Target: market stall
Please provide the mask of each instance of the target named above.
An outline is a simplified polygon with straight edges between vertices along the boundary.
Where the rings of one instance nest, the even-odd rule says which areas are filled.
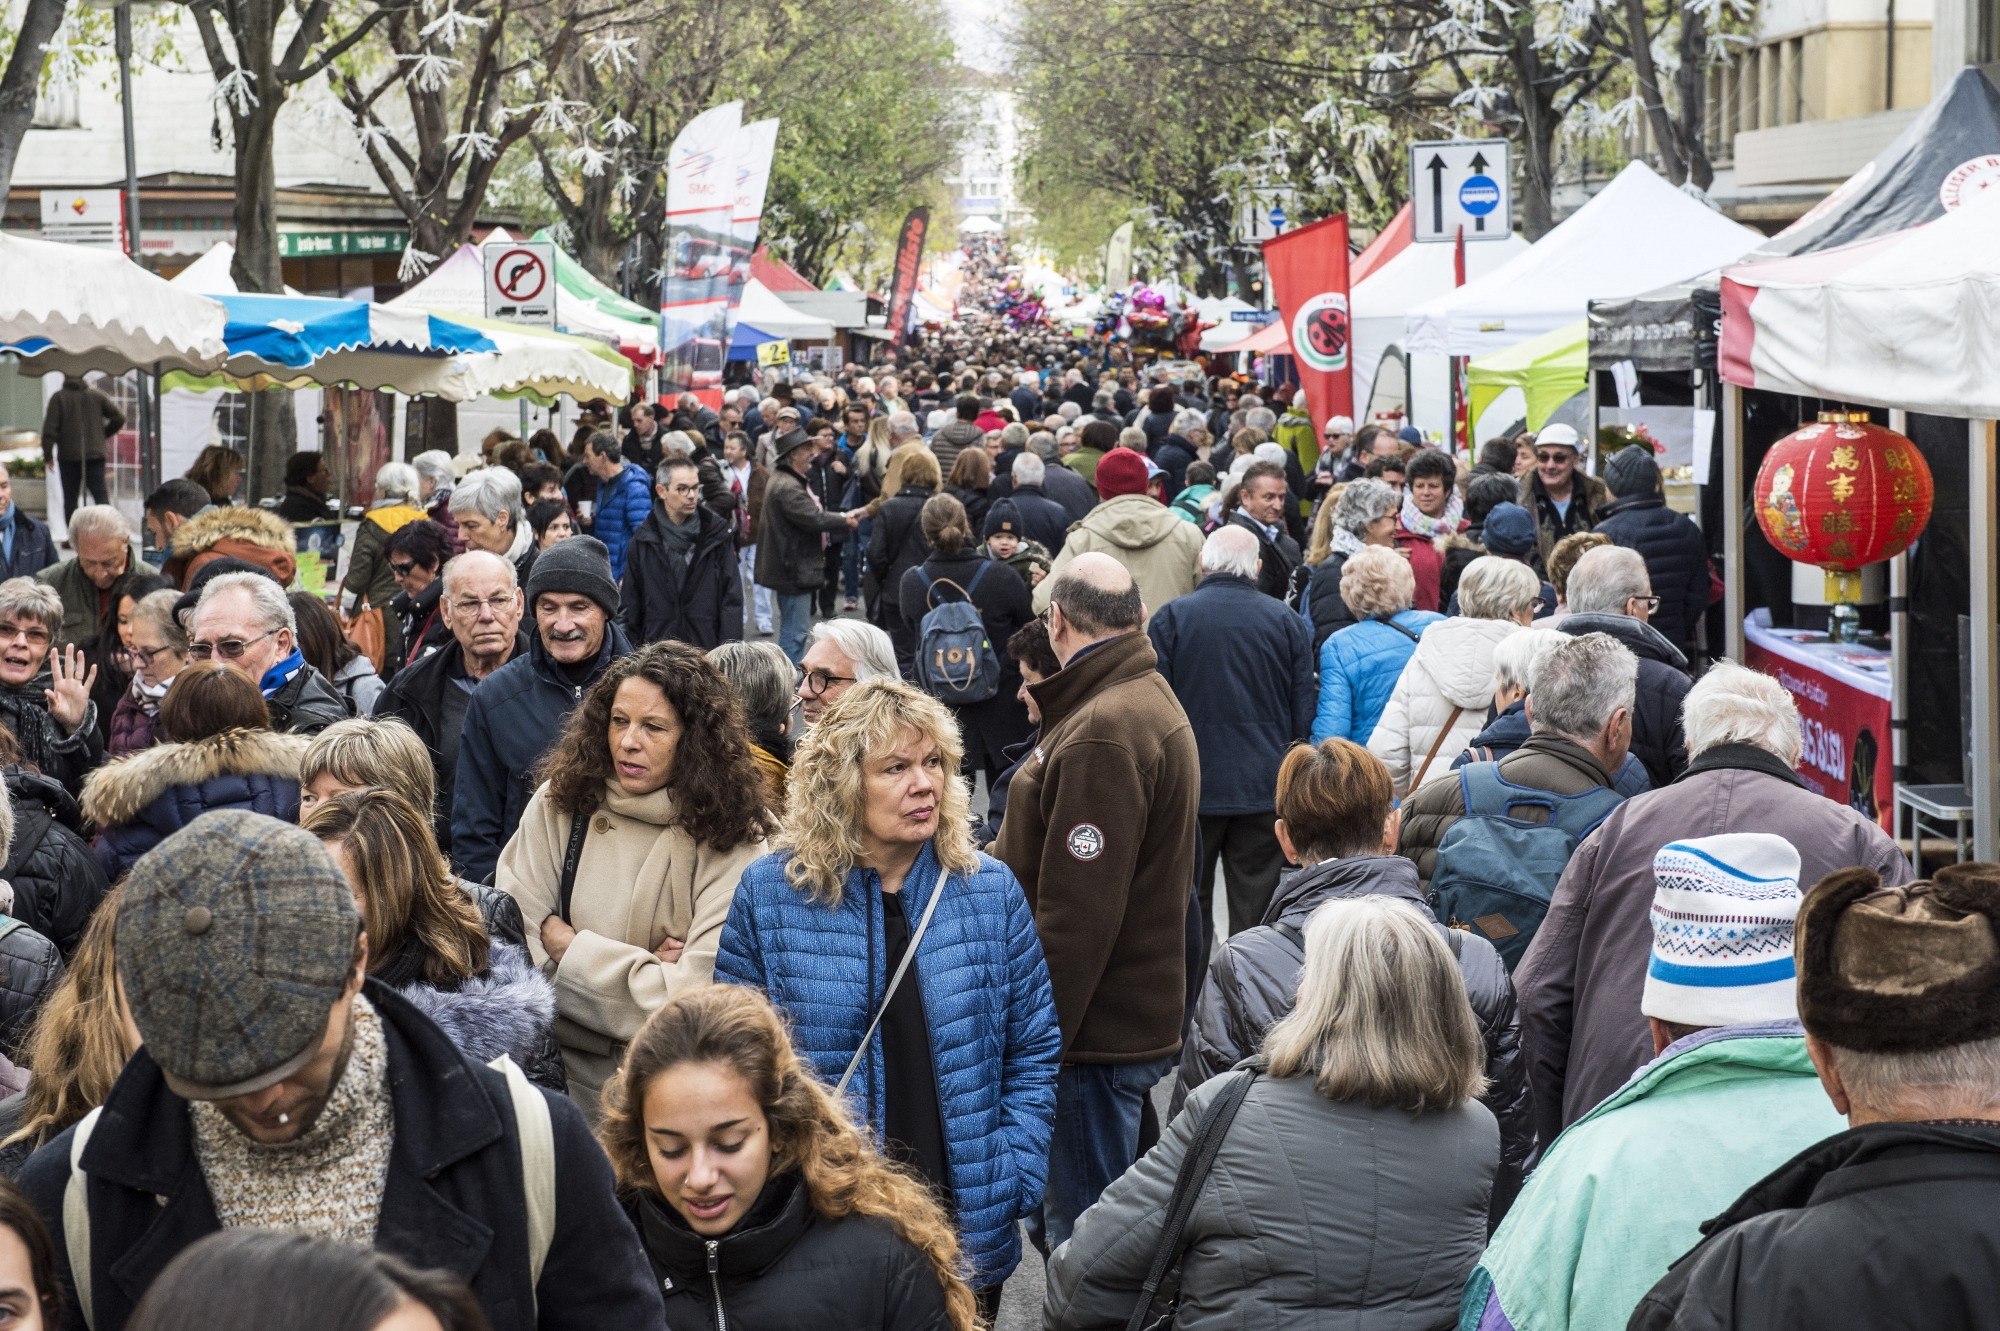
[[[1471,420],[1476,426],[1487,409],[1509,389],[1521,390],[1527,429],[1538,431],[1558,407],[1584,390],[1587,372],[1587,336],[1585,322],[1578,321],[1491,355],[1471,361],[1467,368]]]
[[[195,292],[179,289],[116,252],[0,234],[0,348],[21,354],[27,373],[100,371],[117,375],[137,367],[209,371],[221,364],[225,354],[225,311],[217,302]]]
[[[1888,831],[1895,832],[1891,749],[1893,677],[1891,652],[1861,644],[1834,643],[1822,632],[1771,627],[1769,610],[1759,608],[1745,624],[1745,664],[1772,676],[1791,694],[1799,710],[1804,745],[1797,775],[1809,788],[1869,816]]]

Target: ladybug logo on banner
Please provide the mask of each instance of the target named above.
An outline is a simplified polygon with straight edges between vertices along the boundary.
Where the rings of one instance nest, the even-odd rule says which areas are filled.
[[[1347,296],[1340,292],[1325,292],[1311,298],[1300,307],[1292,322],[1291,342],[1297,354],[1310,368],[1328,373],[1344,370],[1348,364],[1350,333]]]

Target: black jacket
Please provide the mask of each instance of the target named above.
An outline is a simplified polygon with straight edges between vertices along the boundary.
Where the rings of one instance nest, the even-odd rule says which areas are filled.
[[[947,1325],[944,1292],[924,1255],[902,1240],[887,1221],[858,1215],[830,1221],[813,1210],[796,1171],[772,1178],[737,1228],[713,1243],[695,1234],[668,1205],[649,1194],[627,1199],[627,1214],[642,1237],[657,1287],[665,1291],[667,1331],[713,1331],[729,1325],[767,1331],[814,1328],[866,1328],[870,1331],[934,1331]]]
[[[47,709],[45,691],[52,686],[52,675],[45,661],[43,669],[22,688],[0,685],[0,721],[14,736],[25,762],[59,781],[72,794],[80,789],[84,776],[104,762],[107,748],[97,723],[96,702],[88,703],[82,723],[68,736]]]
[[[335,722],[346,719],[352,715],[349,705],[338,689],[311,665],[304,665],[289,681],[266,700],[271,716],[271,727],[274,732],[315,736]]]
[[[23,922],[0,938],[0,1053],[17,1062],[23,1058],[27,1037],[35,1017],[61,977],[64,967],[61,954],[51,940]]]
[[[1303,561],[1298,543],[1282,529],[1274,542],[1263,526],[1238,509],[1228,515],[1226,522],[1243,528],[1258,538],[1261,564],[1257,581],[1258,590],[1281,601],[1285,600],[1295,570]]]
[[[1060,553],[1072,523],[1080,519],[1072,516],[1067,506],[1047,496],[1046,481],[1041,485],[1015,485],[1008,494],[1020,511],[1024,536],[1043,545],[1052,557]],[[1045,468],[1045,475],[1054,468]]]
[[[1046,498],[1060,506],[1067,516],[1067,525],[1083,519],[1095,506],[1098,501],[1094,487],[1082,475],[1057,462],[1046,462],[1044,479],[1041,489]],[[1061,546],[1051,548],[1052,555]]]
[[[387,654],[380,674],[385,680],[391,678],[409,664],[422,658],[453,638],[440,608],[444,581],[440,571],[431,583],[415,597],[400,591],[391,601],[389,607],[398,617],[405,628]]]
[[[899,592],[899,606],[913,642],[919,637],[921,622],[931,607],[961,599],[939,580],[947,580],[970,592],[970,600],[980,613],[988,639],[1002,665],[994,697],[982,702],[952,707],[963,735],[968,765],[993,772],[1010,765],[1005,752],[1032,732],[1025,704],[1018,697],[1021,681],[1019,666],[1006,652],[1006,641],[1035,618],[1026,583],[1006,564],[969,552],[953,557],[934,552],[917,567],[905,572]],[[989,566],[974,588],[973,582],[982,564]],[[935,585],[926,590],[925,574]]]
[[[553,1127],[557,1226],[539,1284],[530,1286],[520,1145],[509,1091],[502,1074],[469,1061],[443,1032],[392,990],[371,978],[363,989],[383,1021],[393,1088],[393,1146],[375,1246],[420,1268],[446,1268],[469,1282],[494,1331],[657,1327],[661,1324],[662,1302],[642,1250],[617,1203],[610,1165],[570,1099],[544,1091]],[[113,1087],[83,1157],[90,1222],[95,1331],[122,1331],[143,1292],[175,1255],[221,1227],[195,1151],[187,1104],[168,1089],[156,1064],[143,1049],[133,1055]],[[58,1278],[72,1283],[63,1224],[63,1200],[69,1178],[72,1127],[34,1153],[20,1180],[55,1239]]]
[[[1166,493],[1170,500],[1185,488],[1185,474],[1187,467],[1197,460],[1195,447],[1181,435],[1170,433],[1159,442],[1151,454],[1152,459],[1166,474]]]
[[[335,520],[327,506],[327,496],[303,486],[288,486],[277,507],[277,515],[290,523],[307,525],[325,523]]]
[[[983,532],[984,520],[990,504],[989,496],[985,492],[958,486],[946,486],[944,492],[958,499],[967,512],[970,532],[976,540]]]
[[[528,649],[479,683],[470,700],[462,727],[452,813],[452,858],[462,877],[484,882],[492,880],[499,854],[513,834],[538,782],[534,772],[543,754],[557,742],[569,716],[591,684],[615,660],[633,649],[619,624],[608,623],[600,651],[582,682],[573,683],[557,661],[549,656],[539,634],[530,635]]]
[[[0,876],[13,886],[14,901],[13,915],[53,942],[66,959],[73,953],[93,912],[108,890],[109,882],[83,834],[84,820],[76,800],[54,779],[18,768],[6,769],[4,779],[14,818],[14,838]]]
[[[1309,737],[1317,704],[1315,660],[1304,618],[1260,592],[1249,579],[1230,573],[1210,573],[1189,594],[1175,598],[1154,612],[1146,630],[1157,655],[1159,672],[1179,698],[1193,728],[1201,758],[1201,816],[1253,815],[1273,809],[1278,767],[1291,744]]]
[[[1284,872],[1262,924],[1230,936],[1211,963],[1182,1052],[1173,1108],[1176,1113],[1188,1092],[1258,1051],[1266,1030],[1294,1007],[1304,950],[1276,926],[1282,924],[1301,931],[1314,910],[1328,900],[1380,895],[1405,900],[1428,914],[1414,864],[1401,856],[1368,855],[1327,861]],[[1500,1122],[1502,1171],[1513,1170],[1515,1182],[1535,1147],[1534,1120],[1514,993],[1505,965],[1487,939],[1458,930],[1455,952],[1487,1053],[1488,1089],[1482,1100]]]
[[[1628,1331],[1701,1328],[1705,1331],[1814,1331],[1834,1327],[1917,1327],[1991,1330],[2000,1324],[1990,1278],[2000,1234],[2000,1125],[1954,1122],[1874,1122],[1822,1140],[1756,1183],[1723,1214],[1702,1224],[1704,1239],[1674,1264],[1632,1312]]]
[[[11,557],[0,552],[0,579],[30,576],[58,562],[58,555],[49,529],[46,524],[17,509],[14,518],[15,530]]]
[[[400,719],[411,727],[425,744],[436,775],[437,804],[433,820],[442,851],[451,854],[456,765],[445,762],[449,736],[447,732],[446,689],[455,688],[453,673],[462,670],[463,648],[454,637],[446,640],[439,650],[398,672],[385,686],[371,713],[376,717]],[[529,633],[518,630],[510,661],[529,651]]]
[[[1299,570],[1309,574],[1304,593],[1311,620],[1312,644],[1316,661],[1321,647],[1331,634],[1359,622],[1340,595],[1340,583],[1347,554],[1334,550],[1317,566],[1300,565]]]
[[[1571,613],[1556,623],[1557,629],[1574,637],[1600,631],[1621,640],[1639,659],[1631,749],[1644,765],[1653,788],[1668,786],[1687,767],[1688,757],[1681,715],[1684,700],[1692,682],[1686,672],[1687,659],[1660,634],[1645,623],[1625,615]]]
[[[1618,499],[1598,510],[1596,531],[1620,546],[1635,550],[1645,561],[1654,594],[1661,602],[1648,622],[1688,660],[1694,656],[1694,632],[1709,604],[1711,588],[1710,567],[1702,533],[1688,517],[1667,507],[1663,498],[1654,494]]]
[[[802,477],[782,462],[772,468],[758,519],[758,546],[754,574],[755,585],[765,587],[780,595],[793,595],[816,590],[825,580],[825,544],[820,537],[849,530],[843,514],[823,511],[815,505]]]
[[[628,544],[619,622],[635,645],[664,640],[682,641],[706,651],[725,641],[741,640],[743,624],[742,586],[731,523],[707,508],[696,508],[695,519],[700,527],[684,573],[677,576],[666,544],[664,510],[657,504]]]
[[[905,573],[921,564],[931,552],[922,531],[920,517],[923,506],[936,492],[928,486],[906,485],[878,507],[867,552],[867,567],[875,589],[870,598],[883,604],[886,609],[899,608]],[[884,628],[895,622],[895,617],[885,614]]]

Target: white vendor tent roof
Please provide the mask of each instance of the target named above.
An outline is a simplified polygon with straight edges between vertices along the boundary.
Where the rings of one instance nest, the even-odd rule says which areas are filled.
[[[1351,306],[1354,390],[1358,401],[1364,401],[1374,384],[1383,357],[1389,348],[1404,341],[1406,314],[1422,303],[1449,296],[1456,290],[1455,246],[1437,243],[1407,244],[1352,288]],[[1502,241],[1468,242],[1465,247],[1467,284],[1479,281],[1531,248],[1528,242],[1517,233]]]
[[[1407,315],[1405,349],[1415,353],[1484,356],[1586,317],[1588,300],[1637,295],[1736,261],[1765,239],[1663,180],[1643,163],[1634,161],[1576,212],[1523,253],[1481,279],[1412,309]]]
[[[477,248],[467,243],[447,257],[429,275],[387,304],[394,306],[409,306],[452,317],[485,318],[484,267]],[[593,338],[608,345],[631,348],[643,358],[657,351],[658,325],[629,321],[607,311],[589,299],[580,298],[559,281],[556,296],[558,325],[568,334]],[[511,239],[504,230],[495,229],[488,241]],[[558,259],[559,270],[565,260]]]
[[[1734,384],[1786,393],[1969,419],[2000,418],[2000,190],[1978,195],[1934,221],[1845,247],[1729,267],[1722,274],[1723,333],[1717,360],[1722,376]]]
[[[207,372],[223,362],[226,315],[221,304],[198,293],[176,288],[118,252],[0,234],[0,342],[33,357],[30,369],[99,370],[117,374],[138,366]]]
[[[830,321],[805,314],[793,308],[756,277],[751,277],[744,286],[737,313],[738,323],[746,323],[775,338],[790,340],[827,341],[833,339],[835,328]]]

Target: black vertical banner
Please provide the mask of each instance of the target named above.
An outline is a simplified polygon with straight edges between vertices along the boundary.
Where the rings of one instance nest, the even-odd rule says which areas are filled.
[[[910,314],[917,287],[921,261],[931,213],[927,206],[919,206],[912,209],[905,219],[898,243],[893,281],[887,314],[886,327],[899,343],[908,332]]]

